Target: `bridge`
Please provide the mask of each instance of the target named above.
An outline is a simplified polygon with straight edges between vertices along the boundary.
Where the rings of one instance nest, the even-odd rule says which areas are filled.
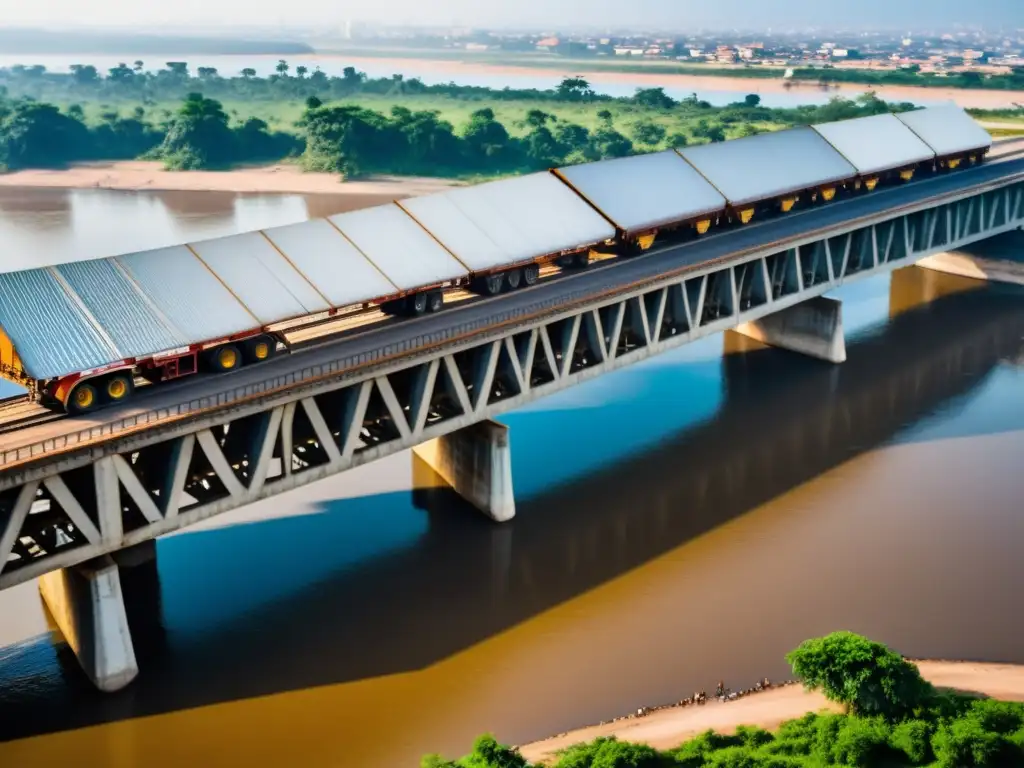
[[[506,430],[492,418],[536,399],[713,333],[733,329],[765,342],[839,364],[846,356],[839,303],[822,295],[840,286],[1020,228],[1024,221],[1024,159],[1009,158],[727,231],[690,243],[662,248],[633,259],[608,260],[580,273],[567,273],[512,294],[460,302],[444,312],[402,322],[383,321],[231,374],[156,387],[127,404],[78,418],[28,419],[23,427],[0,434],[0,589],[40,576],[45,599],[94,682],[106,689],[120,688],[138,673],[120,599],[115,554],[206,518],[298,487],[401,450],[415,448],[454,488],[498,522],[512,518],[515,510]]]
[[[710,420],[684,428],[660,444],[585,478],[526,501],[516,526],[468,526],[451,512],[451,491],[435,488],[415,492],[414,501],[428,514],[429,526],[415,543],[384,552],[341,574],[325,560],[322,580],[304,573],[298,584],[317,583],[256,610],[233,611],[221,584],[207,609],[226,612],[201,643],[174,642],[172,660],[161,659],[168,630],[180,636],[183,627],[167,627],[159,615],[161,588],[152,563],[123,572],[129,622],[140,638],[136,649],[145,672],[132,687],[131,699],[101,699],[84,708],[74,696],[57,702],[34,685],[21,685],[0,716],[0,741],[173,710],[424,669],[644,564],[891,439],[907,425],[980,387],[996,365],[1021,355],[1024,307],[1016,298],[977,291],[936,299],[927,272],[913,268],[896,272],[890,294],[891,313],[899,315],[878,335],[868,335],[850,345],[848,362],[841,366],[799,365],[766,353],[724,354],[721,365],[726,398]],[[298,541],[338,539],[338,514],[350,521],[342,530],[355,530],[372,521],[373,507],[275,522],[263,548],[224,553],[229,560],[281,557],[274,540]],[[13,656],[9,674],[0,666],[0,686],[15,682],[19,657]],[[216,578],[217,567],[196,562],[197,579]],[[79,674],[70,653],[57,656],[65,674]],[[335,651],[331,665],[307,664],[329,647]],[[296,616],[315,617],[316,633],[294,623]],[[213,669],[223,672],[216,686],[203,685],[203,676]],[[463,619],[451,622],[437,608],[443,604]],[[404,641],[398,626],[420,638],[414,645]],[[409,572],[427,572],[432,577],[409,583]],[[274,634],[259,630],[268,626],[291,628]],[[217,649],[236,648],[227,661]],[[414,472],[430,471],[418,460]]]

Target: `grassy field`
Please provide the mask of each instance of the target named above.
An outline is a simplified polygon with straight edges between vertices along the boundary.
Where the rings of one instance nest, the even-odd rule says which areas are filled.
[[[652,122],[664,126],[669,134],[676,132],[689,133],[699,118],[670,114],[665,111],[615,103],[596,105],[556,103],[542,103],[534,101],[473,101],[433,96],[385,96],[361,95],[338,102],[386,113],[394,106],[402,106],[412,110],[436,110],[458,130],[468,122],[472,112],[486,106],[493,109],[497,118],[514,135],[523,135],[529,131],[523,120],[531,109],[539,109],[556,116],[558,121],[575,123],[593,130],[599,126],[598,112],[605,108],[612,113],[614,127],[628,136],[636,122]],[[241,121],[251,116],[263,119],[274,129],[293,131],[304,109],[303,101],[237,101],[225,100],[222,105],[234,121]],[[139,103],[135,101],[102,103],[95,102],[81,103],[87,122],[98,123],[103,113],[115,110],[127,117]],[[145,106],[148,119],[159,122],[170,117],[179,105],[175,101]],[[737,135],[744,126],[738,124],[724,127],[729,138]],[[757,123],[758,127],[769,129],[782,126],[770,123]],[[708,116],[711,123],[715,122],[714,112]],[[58,105],[66,109],[67,103]]]

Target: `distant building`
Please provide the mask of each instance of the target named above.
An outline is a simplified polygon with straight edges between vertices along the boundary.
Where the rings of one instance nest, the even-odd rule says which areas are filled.
[[[536,44],[536,49],[550,49],[558,46],[560,42],[559,38],[555,37],[550,37],[539,40]]]

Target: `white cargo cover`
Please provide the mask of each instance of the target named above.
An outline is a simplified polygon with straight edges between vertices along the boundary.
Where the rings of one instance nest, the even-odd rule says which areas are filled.
[[[977,123],[961,108],[954,104],[949,104],[902,113],[895,115],[934,150],[937,156],[941,157],[990,147],[992,143],[991,135]]]
[[[930,147],[893,114],[880,114],[865,117],[816,125],[811,127],[821,135],[854,166],[862,176],[880,173],[934,159],[935,154]]]
[[[707,180],[673,150],[564,167],[556,170],[574,189],[626,233],[648,229],[694,218],[724,209],[727,201]]]
[[[856,169],[816,132],[808,127],[799,127],[722,142],[684,148],[677,151],[709,180],[726,198],[731,205],[737,206],[777,197],[800,190],[856,177]]]
[[[406,291],[466,276],[468,271],[424,229],[396,204],[388,204],[334,215],[329,218],[354,245],[374,264],[387,279],[401,290]]]
[[[299,316],[325,311],[330,307],[310,284],[275,248],[260,232],[250,232],[190,244],[192,250],[264,326]]]
[[[266,236],[316,288],[335,307],[344,307],[395,293],[399,290],[326,219],[318,219],[264,230]]]
[[[259,328],[261,324],[227,289],[213,273],[183,245],[113,257],[115,261],[124,268],[159,311],[192,343],[212,340]]]
[[[27,373],[35,379],[45,379],[100,366],[121,359],[118,351],[111,346],[81,309],[73,303],[55,275],[45,268],[0,274],[0,325],[16,350]]]
[[[400,204],[427,230],[473,272],[598,244],[615,236],[615,230],[607,221],[561,181],[549,173],[542,172],[465,187],[422,197],[403,200]]]
[[[65,263],[52,268],[64,281],[92,317],[119,349],[119,357],[138,357],[187,345],[188,341],[146,298],[130,278],[110,258]]]

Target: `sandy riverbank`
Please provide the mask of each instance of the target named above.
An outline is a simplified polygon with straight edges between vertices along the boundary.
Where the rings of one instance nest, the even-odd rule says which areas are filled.
[[[774,730],[784,721],[801,717],[806,713],[822,710],[839,711],[838,707],[818,694],[805,692],[801,685],[792,685],[754,694],[726,703],[709,700],[706,705],[668,708],[647,715],[579,729],[566,734],[522,746],[522,754],[532,762],[549,763],[557,751],[577,743],[590,741],[600,736],[614,736],[625,741],[645,743],[659,749],[672,748],[708,729],[731,734],[739,724],[755,725]],[[922,675],[936,686],[970,692],[1004,700],[1024,701],[1024,665],[1013,665],[941,661],[922,661],[917,663]]]
[[[404,197],[431,193],[458,184],[446,179],[406,177],[385,177],[356,181],[341,181],[337,175],[324,173],[306,173],[296,166],[284,164],[223,171],[165,171],[159,162],[125,161],[76,164],[66,170],[26,170],[0,176],[0,187],[38,187],[83,189],[94,188],[135,191],[213,191],[246,193],[354,195],[370,198]]]
[[[397,73],[414,69],[419,73],[435,72],[448,73],[458,82],[461,75],[499,77],[564,77],[583,74],[593,85],[602,83],[712,91],[735,91],[740,94],[788,93],[794,95],[820,96],[823,92],[817,85],[804,82],[787,91],[781,78],[770,79],[680,74],[658,71],[654,64],[649,72],[618,72],[591,68],[580,62],[553,63],[551,67],[534,67],[455,60],[391,57],[363,57],[340,54],[317,54],[316,60],[336,60],[355,67],[390,67]],[[930,102],[952,101],[964,107],[992,109],[1012,107],[1014,103],[1024,103],[1024,91],[973,90],[954,88],[930,88],[910,86],[872,86],[860,84],[843,83],[828,91],[828,95],[852,96],[869,90],[875,91],[879,97],[888,101],[913,101],[922,100]]]

